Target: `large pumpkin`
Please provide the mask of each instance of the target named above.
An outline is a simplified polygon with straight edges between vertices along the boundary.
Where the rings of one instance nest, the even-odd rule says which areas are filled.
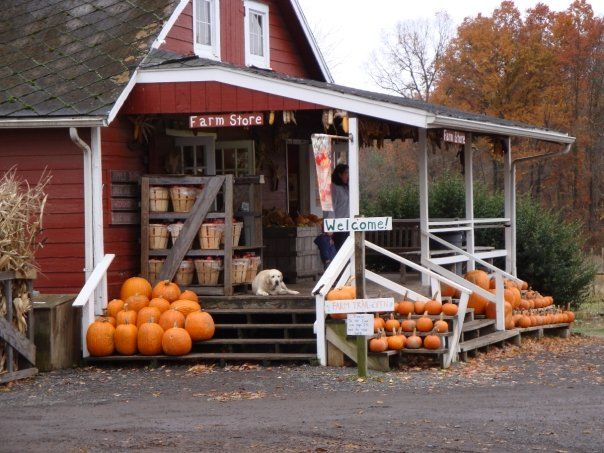
[[[114,336],[115,348],[117,352],[123,355],[134,355],[137,351],[137,338],[138,330],[136,325],[127,323],[119,325],[116,327]]]
[[[114,338],[115,329],[109,322],[102,320],[91,323],[87,330],[86,337],[86,345],[91,356],[96,357],[102,357],[112,355],[115,349]]]
[[[191,300],[191,301],[199,303],[199,298],[197,294],[190,290],[185,290],[180,294],[179,299],[184,300]]]
[[[202,341],[211,339],[214,335],[215,331],[215,325],[213,319],[209,313],[201,311],[196,311],[187,315],[185,322],[185,329],[190,334],[192,341]]]
[[[149,303],[149,307],[155,307],[159,309],[160,313],[162,313],[170,308],[170,302],[160,297],[161,298],[153,298]]]
[[[490,284],[489,278],[487,273],[481,270],[472,270],[465,274],[465,279],[488,291]]]
[[[132,277],[123,282],[120,291],[120,299],[125,301],[129,297],[133,295],[138,294],[144,295],[148,298],[152,297],[151,296],[152,290],[151,284],[145,279],[141,277]]]
[[[173,302],[178,299],[181,293],[180,289],[177,284],[172,282],[168,280],[163,280],[156,284],[152,291],[152,297],[155,298],[161,297],[169,301],[169,302]]]
[[[164,331],[159,324],[152,322],[143,323],[138,330],[137,343],[138,349],[140,354],[148,356],[149,355],[160,355],[163,351],[162,346],[162,342]]]
[[[108,303],[106,309],[108,317],[109,316],[115,318],[117,317],[117,313],[122,310],[124,305],[124,301],[120,299],[113,299]]]
[[[143,308],[149,306],[149,299],[146,295],[136,294],[129,297],[125,300],[125,304],[127,304],[130,309],[138,312]]]
[[[479,315],[483,315],[485,312],[486,305],[489,301],[485,298],[474,292],[469,296],[468,303],[468,308],[474,309],[474,314]]]
[[[171,304],[171,308],[180,311],[185,317],[191,313],[201,310],[201,306],[196,302],[188,300],[176,300]]]
[[[116,319],[116,323],[118,326],[122,324],[127,324],[125,323],[136,325],[137,316],[137,312],[129,308],[127,304],[125,304],[123,309],[118,313]]]
[[[329,291],[326,296],[326,301],[345,300],[349,300],[356,299],[356,286],[345,285],[344,286],[335,288]],[[331,314],[330,317],[334,319],[344,319],[348,316],[345,314]]]
[[[188,354],[192,348],[192,341],[190,335],[185,329],[178,327],[172,327],[165,331],[162,338],[162,349],[166,355],[177,356]]]
[[[440,286],[441,292],[441,296],[444,297],[449,297],[453,298],[454,297],[459,297],[458,293],[456,289],[450,286],[445,283],[441,283]]]
[[[490,319],[496,319],[496,304],[493,302],[489,301],[486,306],[485,309],[485,313],[487,318]],[[505,301],[504,304],[504,315],[507,319],[508,316],[512,316],[512,306],[509,302]]]
[[[185,316],[179,311],[174,309],[170,309],[161,314],[159,320],[158,324],[161,326],[164,331],[168,330],[176,324],[177,327],[184,327],[185,321]]]
[[[151,320],[154,322],[158,322],[161,315],[160,310],[156,307],[144,307],[138,312],[137,317],[137,326],[139,329],[142,324],[147,323]]]

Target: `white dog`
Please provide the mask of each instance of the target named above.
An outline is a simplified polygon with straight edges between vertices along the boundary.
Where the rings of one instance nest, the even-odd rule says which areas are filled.
[[[283,282],[283,275],[278,269],[269,269],[267,270],[263,270],[257,274],[252,283],[252,290],[255,295],[263,296],[274,295],[285,295],[287,294],[292,295],[299,294],[299,291],[289,290]]]

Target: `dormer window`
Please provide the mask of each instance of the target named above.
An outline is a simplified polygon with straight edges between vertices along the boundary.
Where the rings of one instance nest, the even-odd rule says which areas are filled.
[[[194,42],[194,50],[197,55],[201,57],[220,60],[220,7],[219,0],[193,0],[193,20]]]
[[[245,8],[245,24],[244,28],[245,40],[245,57],[246,65],[270,69],[269,38],[269,10],[268,5],[254,1],[247,0],[244,2]]]

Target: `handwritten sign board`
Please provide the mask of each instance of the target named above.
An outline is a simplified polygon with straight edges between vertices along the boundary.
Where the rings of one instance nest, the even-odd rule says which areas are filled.
[[[446,142],[458,144],[465,144],[465,133],[458,131],[453,130],[443,129],[443,140]]]
[[[374,333],[374,329],[373,314],[349,314],[346,320],[347,335],[352,336],[372,336]]]
[[[346,232],[351,231],[355,232],[378,231],[387,231],[392,230],[392,217],[374,217],[370,218],[346,218],[324,219],[324,232]]]
[[[394,312],[394,298],[374,298],[372,299],[333,300],[325,304],[325,314],[331,314],[356,313]]]
[[[205,128],[228,127],[236,127],[259,126],[264,125],[264,115],[258,111],[253,113],[238,113],[207,115],[200,115],[190,116],[189,128]]]

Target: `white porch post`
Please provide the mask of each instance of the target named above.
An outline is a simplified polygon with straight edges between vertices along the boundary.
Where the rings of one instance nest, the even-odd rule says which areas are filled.
[[[421,256],[422,265],[430,258],[429,245],[429,239],[427,235],[429,231],[428,193],[428,161],[427,138],[427,129],[423,128],[418,128],[419,136],[419,186],[420,208]],[[430,284],[430,280],[427,274],[422,274],[422,286],[426,286]]]
[[[470,221],[468,225],[471,229],[466,232],[466,238],[467,252],[473,255],[475,251],[474,211],[473,206],[473,158],[472,137],[472,133],[466,133],[464,149],[464,169],[465,191],[465,209],[466,219]],[[475,261],[471,258],[467,263],[467,270],[470,271],[475,269]]]
[[[350,218],[360,214],[360,182],[359,159],[359,148],[358,125],[358,118],[354,117],[349,117],[349,134],[351,139],[349,141],[348,159],[349,171],[349,198]]]
[[[91,128],[91,151],[92,199],[93,249],[94,264],[95,268],[104,258],[104,238],[103,229],[104,225],[103,210],[103,189],[102,166],[101,139],[101,131],[100,127]],[[107,303],[107,280],[105,275],[95,294],[95,314],[101,314]]]
[[[513,212],[515,208],[513,204],[515,198],[513,194],[514,186],[512,164],[511,139],[509,136],[506,140],[507,147],[507,151],[504,155],[504,172],[503,176],[504,182],[504,217],[510,219],[511,226],[505,228],[505,248],[506,252],[505,271],[515,276],[515,274],[513,267],[515,248],[513,241],[515,223]]]

